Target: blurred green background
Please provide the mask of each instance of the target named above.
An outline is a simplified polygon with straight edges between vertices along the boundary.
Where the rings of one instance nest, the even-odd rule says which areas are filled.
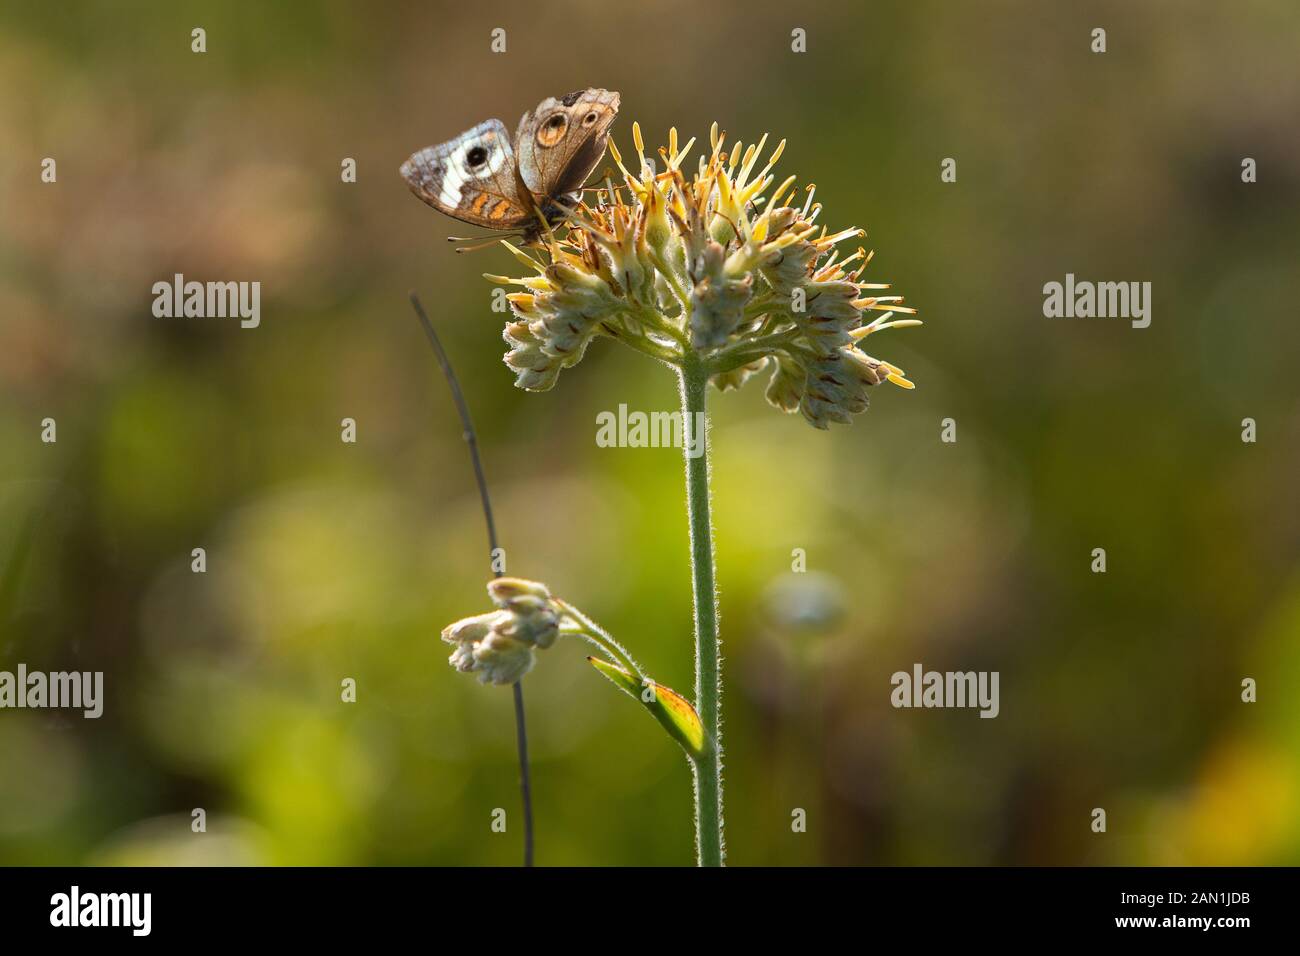
[[[0,18],[0,668],[104,670],[107,702],[98,722],[55,711],[0,711],[0,863],[514,864],[521,858],[511,695],[451,671],[438,629],[486,606],[483,525],[454,407],[404,296],[420,291],[461,374],[478,426],[511,573],[543,579],[623,640],[660,682],[691,691],[690,587],[678,452],[596,447],[595,415],[606,408],[675,409],[673,377],[631,350],[600,344],[548,394],[513,389],[484,272],[519,272],[503,249],[455,257],[442,237],[465,230],[416,201],[396,174],[406,155],[496,115],[509,126],[541,98],[594,84],[623,92],[613,139],[628,153],[633,119],[659,144],[670,126],[704,137],[712,120],[747,143],[766,130],[790,142],[777,171],[816,181],[828,226],[864,225],[877,256],[867,276],[894,283],[927,322],[872,348],[919,383],[911,394],[884,387],[852,426],[821,433],[766,406],[760,383],[712,400],[715,512],[723,620],[728,844],[733,864],[1300,864],[1300,408],[1297,321],[1300,173],[1300,9],[1292,2],[1095,4],[904,2],[863,5],[709,4],[670,0],[648,4],[4,4]],[[684,864],[693,858],[688,766],[654,723],[584,664],[585,647],[560,642],[526,679],[541,864]],[[891,709],[889,675],[912,667],[1000,670],[1002,715]],[[262,324],[153,318],[151,285],[173,275],[262,282]],[[1065,277],[1153,282],[1153,324],[1043,318],[1041,286]],[[806,549],[810,575],[791,577],[791,549]],[[1092,548],[1107,548],[1109,573],[1090,573]],[[357,159],[359,182],[340,183],[341,158]],[[1108,809],[1108,833],[1090,832],[1092,807]],[[1108,53],[1089,52],[1094,26],[1108,29]],[[507,54],[488,52],[493,27],[507,29]],[[343,416],[359,422],[355,446],[338,439]],[[190,550],[207,548],[207,574],[190,573]],[[190,833],[192,808],[207,809],[208,834]],[[1259,703],[1239,701],[1245,676],[1259,681]],[[39,182],[45,156],[57,158],[58,184]],[[58,444],[39,442],[44,417],[57,419]],[[958,159],[958,182],[940,182],[942,158]],[[342,678],[357,679],[357,703],[339,702]],[[1245,156],[1258,160],[1259,183],[1240,182]],[[207,54],[189,51],[194,26],[207,29]],[[792,28],[807,30],[808,53],[790,52]],[[1242,418],[1257,419],[1259,442],[1241,442]],[[808,833],[791,833],[792,809],[808,811]],[[939,442],[943,418],[956,419],[958,442]],[[507,833],[490,830],[495,807],[507,809]]]

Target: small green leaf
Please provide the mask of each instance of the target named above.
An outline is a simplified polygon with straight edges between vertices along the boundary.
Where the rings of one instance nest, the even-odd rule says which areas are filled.
[[[637,677],[618,665],[595,657],[588,657],[588,661],[614,684],[642,704],[694,760],[707,752],[706,736],[701,720],[690,702],[672,689],[648,680],[644,686]]]
[[[623,690],[633,696],[637,696],[640,690],[637,680],[625,669],[605,660],[591,656],[586,659],[600,672]]]

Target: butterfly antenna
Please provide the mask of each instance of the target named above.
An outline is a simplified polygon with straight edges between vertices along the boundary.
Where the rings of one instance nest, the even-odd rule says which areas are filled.
[[[464,253],[478,251],[493,245],[503,239],[522,239],[524,234],[520,233],[508,233],[497,236],[485,237],[448,237],[448,241],[459,242],[474,242],[473,245],[457,247],[454,251],[459,254]]]
[[[615,191],[621,191],[629,188],[626,182],[615,186],[597,185],[599,186],[586,186],[581,188],[580,192],[605,192],[612,188]]]
[[[458,254],[468,253],[482,250],[496,243],[498,239],[492,238],[476,244],[467,246],[458,246],[454,251]]]

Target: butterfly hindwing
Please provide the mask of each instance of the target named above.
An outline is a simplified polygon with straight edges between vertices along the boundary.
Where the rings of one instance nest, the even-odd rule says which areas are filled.
[[[561,98],[548,98],[522,117],[516,132],[515,143],[520,175],[525,185],[543,204],[577,190],[582,186],[605,152],[609,130],[620,106],[620,93],[592,88],[571,93]]]
[[[517,159],[504,124],[493,118],[447,142],[418,151],[402,164],[400,172],[414,193],[427,204],[458,220],[498,230],[512,229],[532,221],[532,199],[524,194],[517,170]]]

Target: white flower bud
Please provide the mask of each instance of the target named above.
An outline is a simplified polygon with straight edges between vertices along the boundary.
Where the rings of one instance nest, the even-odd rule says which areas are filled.
[[[501,685],[514,683],[530,671],[536,659],[532,647],[528,644],[494,631],[473,648],[474,670],[478,672],[480,682]]]
[[[798,410],[805,377],[805,368],[788,354],[782,353],[776,357],[774,370],[765,394],[769,403],[786,412]]]
[[[449,658],[449,663],[460,672],[478,672],[480,681],[487,683],[502,684],[512,683],[529,670],[533,663],[533,652],[531,646],[502,632],[502,628],[511,625],[511,613],[500,610],[457,621],[443,630],[441,639],[456,646]]]
[[[459,620],[442,631],[442,639],[456,646],[449,658],[449,663],[458,670],[477,672],[481,681],[497,684],[512,683],[534,666],[534,648],[548,649],[559,636],[560,610],[544,584],[520,578],[502,577],[488,582],[488,596],[499,606],[497,610]]]
[[[724,345],[743,319],[744,308],[752,294],[753,274],[749,273],[739,278],[728,278],[724,268],[725,261],[723,247],[711,239],[705,244],[703,252],[693,261],[690,273],[694,283],[690,297],[691,344],[698,349],[708,349]]]
[[[550,601],[551,597],[549,590],[544,584],[521,578],[504,576],[490,580],[487,586],[489,597],[501,607],[506,607],[513,601],[528,598],[539,599],[544,602]]]

